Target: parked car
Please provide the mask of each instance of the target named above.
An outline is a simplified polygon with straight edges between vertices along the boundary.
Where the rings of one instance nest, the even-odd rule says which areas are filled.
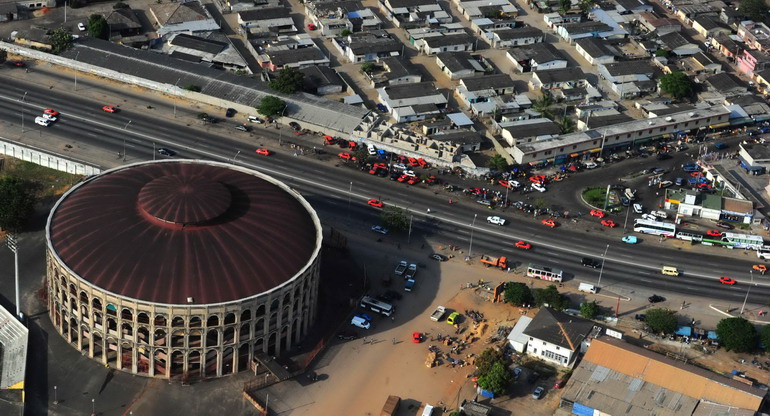
[[[230,118],[234,116],[237,112],[235,109],[231,108],[227,108],[225,113],[226,117]]]
[[[659,303],[665,301],[665,298],[661,296],[653,294],[649,297],[648,298],[648,302],[651,303]]]
[[[532,396],[533,398],[538,400],[542,398],[545,392],[545,387],[543,386],[538,386],[532,394]]]
[[[237,130],[241,131],[246,132],[250,131],[250,127],[243,125],[236,125],[234,128]]]

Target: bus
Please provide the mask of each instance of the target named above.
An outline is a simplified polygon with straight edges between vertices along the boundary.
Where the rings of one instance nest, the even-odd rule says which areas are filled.
[[[634,232],[656,235],[660,235],[673,238],[676,234],[676,224],[657,221],[653,221],[644,219],[634,219]]]
[[[728,244],[725,244],[734,248],[755,249],[761,249],[764,245],[763,237],[756,235],[741,234],[728,232],[722,234],[722,241]]]
[[[695,242],[702,242],[704,238],[704,236],[703,235],[686,232],[678,231],[680,232],[676,232],[676,238],[680,240]]]
[[[563,273],[561,270],[549,267],[533,264],[529,264],[527,271],[527,277],[531,277],[549,281],[562,282]]]
[[[368,296],[364,296],[360,302],[360,307],[371,310],[375,312],[390,317],[394,312],[394,307],[390,304],[380,301],[372,297]]]

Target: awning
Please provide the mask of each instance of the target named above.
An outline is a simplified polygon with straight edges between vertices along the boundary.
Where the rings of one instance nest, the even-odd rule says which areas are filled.
[[[692,328],[688,326],[680,326],[677,330],[675,334],[677,335],[684,336],[691,336],[692,332]]]
[[[729,122],[726,122],[717,124],[713,125],[710,125],[709,128],[713,129],[725,127],[729,126],[730,124]]]
[[[570,156],[568,157],[579,157],[579,153],[572,153],[568,155]]]
[[[591,149],[590,148],[589,153],[597,153],[601,151],[600,147],[595,149]]]

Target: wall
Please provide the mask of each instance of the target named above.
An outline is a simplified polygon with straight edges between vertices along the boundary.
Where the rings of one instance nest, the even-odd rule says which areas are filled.
[[[4,138],[0,138],[0,154],[6,155],[56,170],[78,175],[93,175],[101,172],[101,168],[82,162],[71,160],[51,153],[14,143]]]

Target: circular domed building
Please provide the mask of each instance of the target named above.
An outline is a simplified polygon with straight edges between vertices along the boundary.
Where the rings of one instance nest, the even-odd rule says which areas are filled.
[[[222,376],[246,369],[258,353],[275,354],[288,349],[305,336],[316,315],[322,230],[316,213],[300,195],[273,178],[254,171],[214,162],[169,160],[135,164],[110,170],[81,182],[63,195],[50,213],[46,229],[49,314],[56,328],[73,346],[94,359],[127,372],[154,377],[208,378]]]

